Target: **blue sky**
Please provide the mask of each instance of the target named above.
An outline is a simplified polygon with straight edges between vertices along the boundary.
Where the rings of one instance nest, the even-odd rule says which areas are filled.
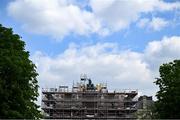
[[[1,0],[0,7],[0,23],[7,27],[11,27],[15,33],[19,34],[26,43],[26,50],[30,51],[31,58],[37,66],[37,70],[39,74],[38,78],[40,87],[53,87],[62,84],[71,85],[72,81],[78,81],[80,74],[85,73],[94,79],[95,83],[108,81],[110,89],[138,89],[140,94],[155,95],[157,88],[153,82],[155,77],[158,77],[158,69],[161,64],[180,58],[180,3],[178,0],[174,1],[168,0],[151,0],[153,1],[145,0],[86,0],[82,2],[81,0]]]

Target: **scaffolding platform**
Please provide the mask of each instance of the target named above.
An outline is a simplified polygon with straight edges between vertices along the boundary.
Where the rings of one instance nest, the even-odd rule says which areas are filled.
[[[100,84],[94,86],[90,79],[84,78],[83,78],[79,84],[78,82],[75,86],[73,83],[72,89],[73,90],[69,91],[67,86],[59,86],[59,88],[56,88],[42,89],[42,103],[41,107],[43,111],[44,117],[46,119],[99,119],[136,119],[135,115],[134,114],[137,110],[137,100],[133,99],[137,96],[138,92],[137,90],[115,90],[111,92],[108,91],[107,86],[108,85]]]

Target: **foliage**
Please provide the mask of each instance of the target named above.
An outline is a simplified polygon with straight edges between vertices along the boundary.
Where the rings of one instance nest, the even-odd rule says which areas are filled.
[[[3,27],[0,23],[0,118],[21,118],[36,119],[40,117],[41,115],[39,110],[38,109],[39,105],[38,107],[35,103],[36,99],[37,101],[38,93],[38,87],[36,76],[37,78],[36,68],[35,66],[29,58],[29,52],[25,51],[25,47],[24,49],[25,44],[24,42],[20,40],[20,36],[16,34],[13,33],[12,29]]]
[[[165,64],[161,65],[159,70],[160,74],[160,78],[157,78],[156,82],[155,80],[155,84],[159,86],[159,90],[156,95],[157,96],[157,100],[155,103],[155,108],[154,110],[157,115],[157,117],[162,119],[167,118],[171,119],[176,118],[180,118],[180,60],[173,60],[175,61]]]

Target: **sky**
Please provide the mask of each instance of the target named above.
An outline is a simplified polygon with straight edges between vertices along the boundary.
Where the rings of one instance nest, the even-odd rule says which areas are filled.
[[[81,74],[86,74],[95,83],[107,83],[109,89],[113,90],[130,89],[138,89],[140,95],[154,96],[158,90],[158,87],[153,83],[159,76],[159,66],[163,64],[180,58],[180,0],[95,0],[14,0],[0,0],[0,22],[3,26],[13,28],[14,33],[19,34],[26,43],[26,50],[30,52],[30,59],[36,64],[38,74],[39,72],[38,80],[40,88],[39,91],[40,93],[42,88],[58,87],[60,85],[72,85],[73,81],[78,82]]]

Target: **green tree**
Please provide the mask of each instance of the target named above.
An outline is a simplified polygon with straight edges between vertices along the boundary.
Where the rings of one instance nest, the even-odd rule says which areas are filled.
[[[12,29],[3,27],[0,23],[0,118],[23,118],[36,119],[40,117],[41,115],[39,110],[38,109],[39,105],[38,107],[35,103],[36,99],[37,101],[38,93],[38,87],[36,76],[37,78],[36,68],[35,66],[29,58],[29,52],[25,50],[24,46],[26,45],[25,44],[21,39],[19,35],[13,33]]]
[[[167,118],[171,119],[176,118],[180,118],[180,60],[173,60],[175,61],[165,64],[161,65],[159,70],[160,74],[160,78],[157,78],[156,82],[155,80],[155,84],[159,86],[159,90],[156,95],[157,96],[157,100],[155,103],[155,109],[154,109],[157,116],[157,117],[162,119]]]

